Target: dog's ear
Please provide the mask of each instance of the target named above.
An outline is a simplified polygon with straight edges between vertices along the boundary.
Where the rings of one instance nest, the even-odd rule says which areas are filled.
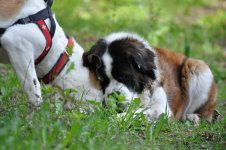
[[[93,65],[96,75],[98,80],[103,81],[104,81],[104,77],[102,75],[102,71],[101,73],[102,69],[101,68],[103,64],[99,56],[95,55],[96,54],[92,54],[88,56],[88,59],[89,63]]]
[[[104,39],[100,39],[91,47],[90,52],[90,54],[95,54],[101,57],[105,52],[107,48],[107,44],[105,40]]]
[[[100,58],[100,57],[95,54],[86,54],[84,55],[83,56],[83,62],[84,66],[88,67],[91,71],[94,71],[98,80],[103,81],[104,81],[104,77],[100,74],[103,74],[101,73],[101,69],[99,68],[101,68],[103,64]]]
[[[84,66],[89,68],[90,69],[94,67],[94,68],[99,67],[100,67],[101,63],[101,59],[100,59],[106,50],[107,46],[107,45],[104,39],[100,39],[91,47],[90,51],[84,53],[83,56],[83,64]]]
[[[88,62],[90,64],[96,69],[98,69],[102,66],[102,62],[99,56],[95,54],[91,54],[87,56]]]
[[[91,64],[90,64],[88,59],[89,53],[90,52],[85,52],[82,57],[83,59],[83,66],[87,67],[87,68],[91,69]]]
[[[132,66],[134,67],[134,69],[143,74],[145,74],[151,78],[153,80],[157,79],[156,78],[155,69],[156,71],[156,65],[154,59],[155,61],[155,54],[151,51],[149,49],[145,49],[145,50],[146,51],[142,50],[142,54],[134,55],[133,55],[130,57]]]
[[[92,71],[94,71],[98,80],[103,81],[104,81],[103,64],[103,63],[101,59],[101,58],[105,52],[107,48],[107,44],[104,39],[101,39],[97,41],[96,44],[91,47],[90,51],[83,54],[83,65],[87,67]]]

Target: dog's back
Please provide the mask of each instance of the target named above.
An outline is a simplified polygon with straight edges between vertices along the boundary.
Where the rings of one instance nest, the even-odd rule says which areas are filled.
[[[0,0],[0,20],[6,20],[14,16],[15,16],[22,7],[25,1],[26,0]]]
[[[21,11],[21,9],[24,4],[25,0],[0,0],[0,26],[2,23],[3,25],[5,21],[10,19],[17,14],[20,9]],[[10,63],[9,60],[8,56],[5,50],[2,49],[0,45],[0,63]]]

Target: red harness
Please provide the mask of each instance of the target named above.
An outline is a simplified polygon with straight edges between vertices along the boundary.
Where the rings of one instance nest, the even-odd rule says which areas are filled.
[[[63,69],[69,60],[69,55],[67,51],[69,48],[73,48],[74,44],[73,40],[71,39],[73,38],[68,38],[68,43],[66,49],[68,49],[63,52],[65,53],[62,53],[58,60],[53,67],[45,76],[40,79],[39,80],[45,83],[46,84],[47,84],[54,80],[57,76]]]
[[[45,48],[42,53],[35,61],[35,65],[39,64],[45,57],[48,53],[51,48],[52,44],[52,38],[49,31],[48,27],[45,22],[44,20],[39,20],[36,22],[43,34],[46,40],[46,44]]]
[[[69,48],[73,48],[74,44],[72,38],[68,38],[68,43],[66,47],[66,50],[62,53],[57,61],[50,71],[43,77],[41,78],[39,78],[39,80],[46,84],[47,84],[53,81],[63,69],[69,60],[69,56],[67,52],[67,51]],[[39,20],[38,19],[37,24],[42,32],[46,40],[46,44],[45,48],[42,53],[35,61],[35,63],[36,65],[42,61],[46,56],[51,48],[52,44],[52,38],[49,30],[47,25],[46,24],[44,20]]]

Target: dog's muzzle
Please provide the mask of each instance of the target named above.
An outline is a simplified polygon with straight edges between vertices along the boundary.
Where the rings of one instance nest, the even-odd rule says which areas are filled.
[[[106,96],[102,103],[103,107],[105,107],[109,109],[114,109],[115,111],[119,113],[123,113],[123,112],[127,111],[128,102],[125,98],[125,96],[118,91],[115,91],[111,93]]]

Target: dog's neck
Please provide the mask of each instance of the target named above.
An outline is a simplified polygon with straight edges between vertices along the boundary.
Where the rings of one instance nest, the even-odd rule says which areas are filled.
[[[0,0],[0,28],[6,28],[10,26],[18,20],[18,19],[23,18],[36,13],[42,9],[46,7],[44,0]]]

